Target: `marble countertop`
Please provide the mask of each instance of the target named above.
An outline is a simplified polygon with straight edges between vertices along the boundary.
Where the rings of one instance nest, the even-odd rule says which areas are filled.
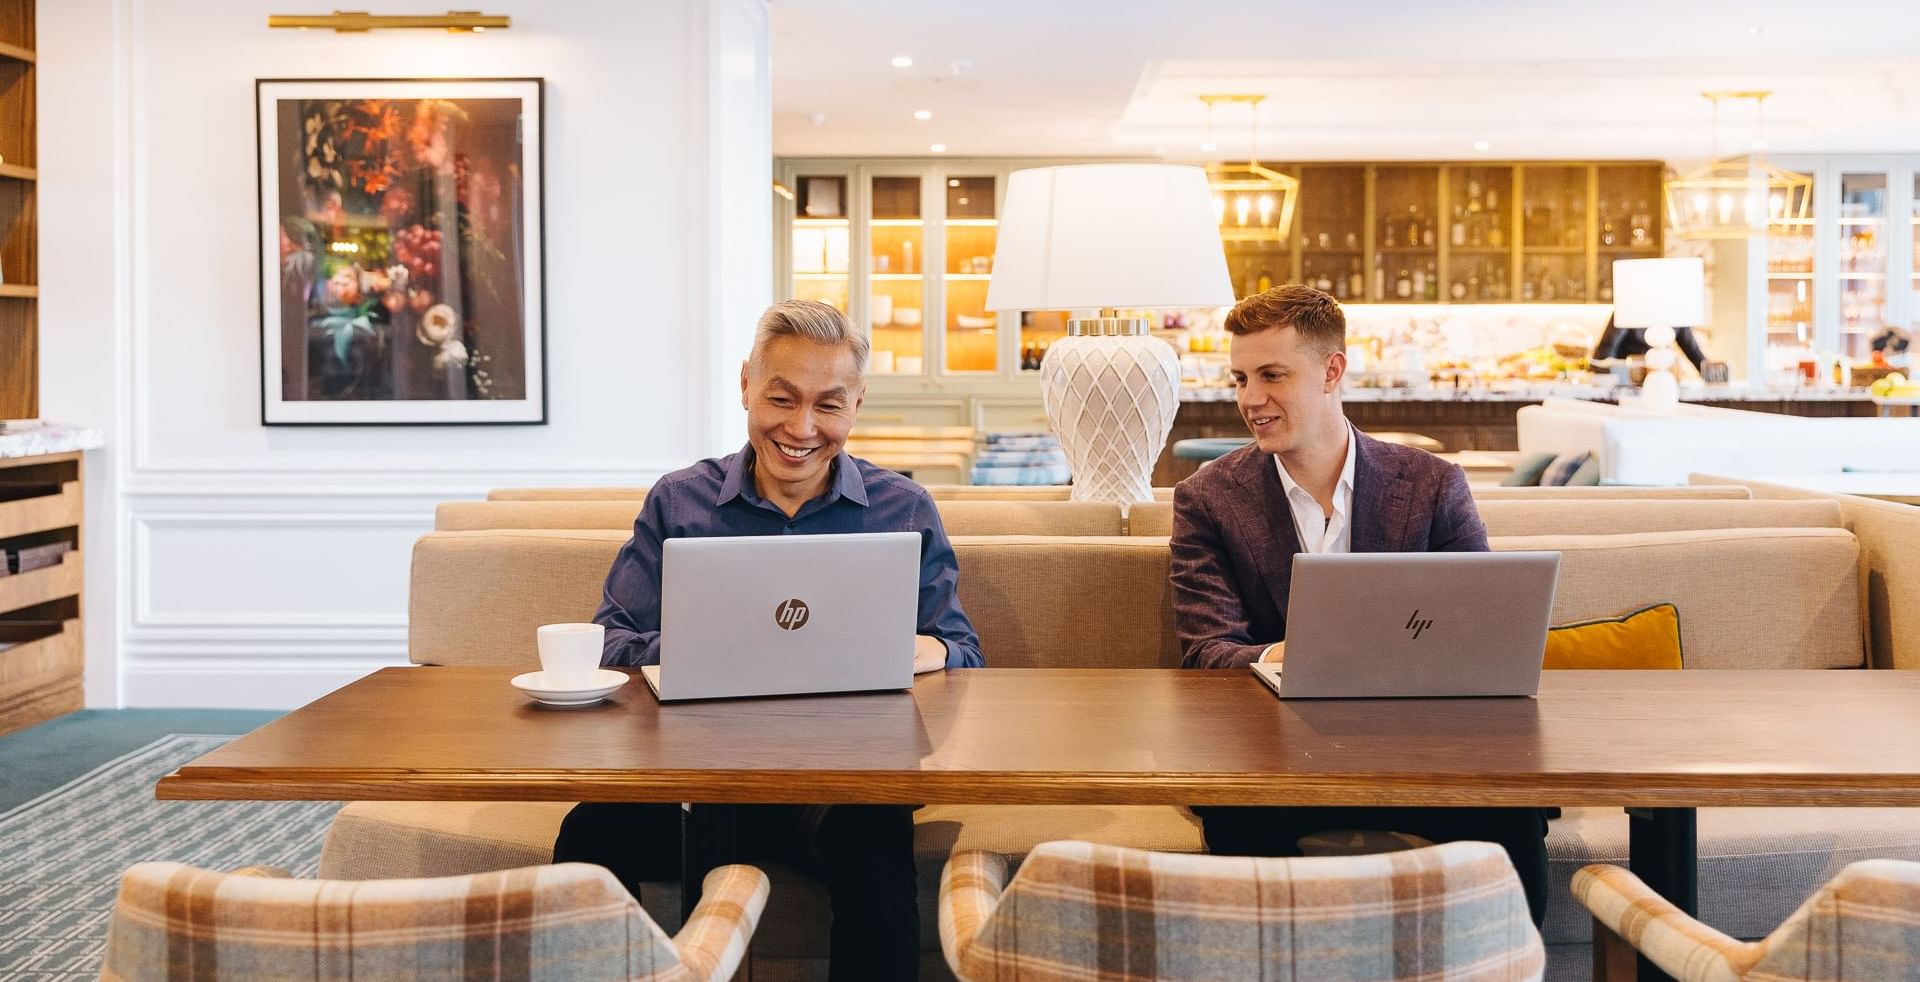
[[[104,436],[100,430],[44,421],[28,420],[6,421],[6,428],[0,431],[0,458],[21,458],[74,452],[97,449],[105,445]]]
[[[1551,397],[1596,400],[1607,400],[1637,393],[1637,389],[1567,383],[1513,383],[1457,388],[1439,385],[1422,389],[1402,387],[1346,387],[1341,398],[1347,403],[1412,401],[1423,402],[1539,402]],[[1711,385],[1692,383],[1679,386],[1682,401],[1867,401],[1870,397],[1866,388],[1805,388],[1759,385]],[[1230,386],[1184,384],[1180,396],[1182,402],[1233,402],[1236,396]]]

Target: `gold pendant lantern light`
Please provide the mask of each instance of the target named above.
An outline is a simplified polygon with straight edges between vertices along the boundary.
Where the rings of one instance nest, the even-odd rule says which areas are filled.
[[[1209,163],[1207,167],[1209,189],[1212,193],[1222,242],[1286,241],[1298,199],[1299,180],[1265,167],[1257,160],[1257,106],[1266,96],[1258,94],[1248,95],[1221,94],[1199,96],[1207,108],[1208,144],[1212,146],[1212,117],[1215,104],[1223,102],[1249,105],[1251,136],[1246,163]]]
[[[1769,91],[1710,91],[1701,94],[1713,103],[1713,126],[1710,162],[1702,167],[1664,182],[1668,215],[1678,236],[1690,239],[1740,239],[1764,232],[1770,223],[1786,224],[1807,222],[1811,213],[1812,179],[1806,176],[1769,165],[1764,158],[1764,101]],[[1720,157],[1718,142],[1719,103],[1723,99],[1752,100],[1756,106],[1757,132],[1751,153]]]

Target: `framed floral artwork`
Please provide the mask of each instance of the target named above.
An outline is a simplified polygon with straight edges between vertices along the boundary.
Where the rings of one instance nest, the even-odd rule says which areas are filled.
[[[263,79],[256,82],[259,170],[262,390],[264,425],[387,425],[545,423],[546,417],[542,216],[542,81],[538,79]]]

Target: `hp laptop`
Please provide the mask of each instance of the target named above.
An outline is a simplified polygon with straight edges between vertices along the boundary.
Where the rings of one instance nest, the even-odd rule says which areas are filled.
[[[1560,556],[1559,552],[1504,552],[1500,553],[1416,553],[1302,554],[1294,556],[1283,663],[1254,663],[1255,674],[1284,698],[1343,698],[1532,696],[1537,693]]]
[[[912,657],[917,624],[921,536],[913,532],[676,538],[664,542],[660,664],[643,668],[642,675],[661,701],[910,688],[913,682]]]

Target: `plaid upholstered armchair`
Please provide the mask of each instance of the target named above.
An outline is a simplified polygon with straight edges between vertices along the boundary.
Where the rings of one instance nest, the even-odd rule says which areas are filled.
[[[768,893],[767,879],[757,868],[736,865],[716,869],[704,882],[704,895],[678,936],[668,938],[609,872],[595,865],[560,864],[443,878],[357,881],[287,879],[282,871],[257,868],[224,875],[175,863],[141,863],[127,871],[111,917],[102,980],[130,982],[270,978],[284,980],[544,979],[697,982],[729,979],[741,961]]]
[[[1004,857],[974,850],[953,855],[942,876],[939,916],[941,943],[949,965],[961,980],[1216,978],[1334,982],[1344,979],[1540,979],[1546,958],[1517,877],[1502,849],[1487,843],[1461,842],[1378,855],[1293,859],[1266,859],[1159,853],[1079,842],[1050,842],[1033,850],[1009,885]]]
[[[1632,977],[1635,950],[1681,982],[1759,982],[1853,982],[1920,978],[1920,862],[1873,860],[1851,863],[1765,938],[1752,943],[1735,940],[1683,913],[1624,868],[1605,864],[1588,865],[1574,874],[1573,893],[1594,915],[1595,980]]]

